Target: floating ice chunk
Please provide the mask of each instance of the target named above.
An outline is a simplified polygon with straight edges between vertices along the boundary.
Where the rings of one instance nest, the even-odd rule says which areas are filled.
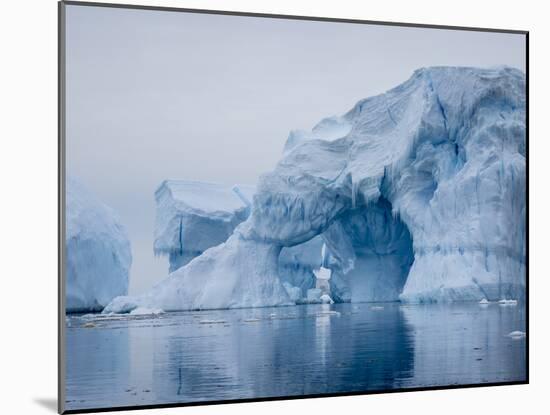
[[[480,303],[478,304],[483,305],[488,305],[490,304],[488,300],[485,298],[484,298],[478,302]]]
[[[384,307],[382,306],[371,306],[370,309],[374,311],[377,311],[384,310]]]
[[[526,333],[522,331],[514,331],[510,333],[507,335],[513,339],[521,339],[526,337]]]
[[[165,312],[163,310],[159,308],[155,308],[137,307],[130,312],[130,315],[157,315],[162,314]]]
[[[207,319],[199,321],[199,324],[224,324],[228,322],[225,320],[212,320]]]
[[[320,296],[320,301],[324,304],[334,304],[334,302],[331,297],[327,294],[324,294]]]
[[[518,302],[516,301],[518,300],[508,299],[502,299],[497,303],[502,306],[516,306]]]
[[[332,310],[326,310],[324,311],[319,311],[321,312],[317,313],[317,316],[340,316],[341,314],[340,312]]]
[[[249,318],[247,319],[243,319],[243,322],[248,322],[246,323],[253,322],[258,322],[262,320],[258,318]]]

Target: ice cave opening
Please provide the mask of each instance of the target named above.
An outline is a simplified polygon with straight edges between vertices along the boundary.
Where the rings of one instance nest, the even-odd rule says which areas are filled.
[[[398,216],[393,213],[391,204],[385,197],[380,197],[376,202],[343,212],[325,235],[329,247],[334,254],[328,265],[332,269],[331,292],[335,301],[369,302],[384,301],[398,301],[406,281],[411,266],[414,260],[413,241],[411,234],[405,223]],[[353,265],[338,250],[343,245],[348,245],[353,251],[352,257]],[[332,239],[337,239],[338,244],[332,243]],[[342,244],[343,237],[347,239],[346,243]],[[340,234],[335,238],[336,232]]]

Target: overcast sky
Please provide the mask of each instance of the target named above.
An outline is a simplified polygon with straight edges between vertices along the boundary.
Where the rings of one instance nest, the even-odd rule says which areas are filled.
[[[490,66],[506,64],[525,70],[524,35],[243,17],[122,9],[69,5],[67,9],[67,174],[76,176],[103,201],[117,211],[130,236],[133,258],[130,282],[130,294],[141,293],[167,275],[167,258],[154,258],[153,239],[155,212],[154,191],[164,178],[186,179],[224,183],[255,183],[261,173],[271,170],[280,156],[285,141],[291,128],[311,129],[322,117],[344,113],[360,99],[383,92],[409,78],[416,68],[435,65]]]

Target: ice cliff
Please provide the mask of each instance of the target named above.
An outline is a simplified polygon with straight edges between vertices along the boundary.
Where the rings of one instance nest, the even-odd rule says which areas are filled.
[[[120,223],[115,212],[104,204],[93,195],[76,179],[68,177],[66,184],[66,309],[69,312],[100,311],[115,297],[126,294],[128,290],[129,271],[132,260],[129,241],[123,227]]]
[[[525,221],[526,197],[525,75],[520,71],[505,67],[490,69],[435,67],[417,70],[410,79],[386,93],[362,100],[344,115],[323,120],[309,133],[293,131],[288,139],[283,157],[272,172],[260,177],[249,218],[237,226],[227,241],[206,251],[160,283],[148,294],[128,301],[171,310],[186,309],[281,305],[291,302],[278,271],[278,259],[282,249],[298,246],[320,236],[330,251],[329,265],[334,275],[330,282],[334,293],[352,301],[397,300],[414,302],[451,301],[510,298],[523,299],[525,291]]]

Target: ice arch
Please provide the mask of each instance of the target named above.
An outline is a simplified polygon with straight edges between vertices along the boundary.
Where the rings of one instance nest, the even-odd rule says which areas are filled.
[[[384,94],[360,101],[346,115],[325,119],[309,133],[294,132],[283,157],[273,171],[261,177],[249,218],[238,226],[226,242],[209,250],[172,274],[145,296],[131,301],[152,304],[167,309],[187,309],[278,305],[290,302],[278,276],[277,259],[282,248],[301,244],[336,227],[350,211],[386,201],[391,205],[391,211],[406,227],[411,236],[414,259],[399,298],[403,301],[455,301],[505,297],[522,298],[525,285],[525,78],[522,72],[509,68],[487,69],[439,67],[417,70],[409,80]],[[353,266],[355,247],[335,231],[330,238],[338,248],[342,268]]]

